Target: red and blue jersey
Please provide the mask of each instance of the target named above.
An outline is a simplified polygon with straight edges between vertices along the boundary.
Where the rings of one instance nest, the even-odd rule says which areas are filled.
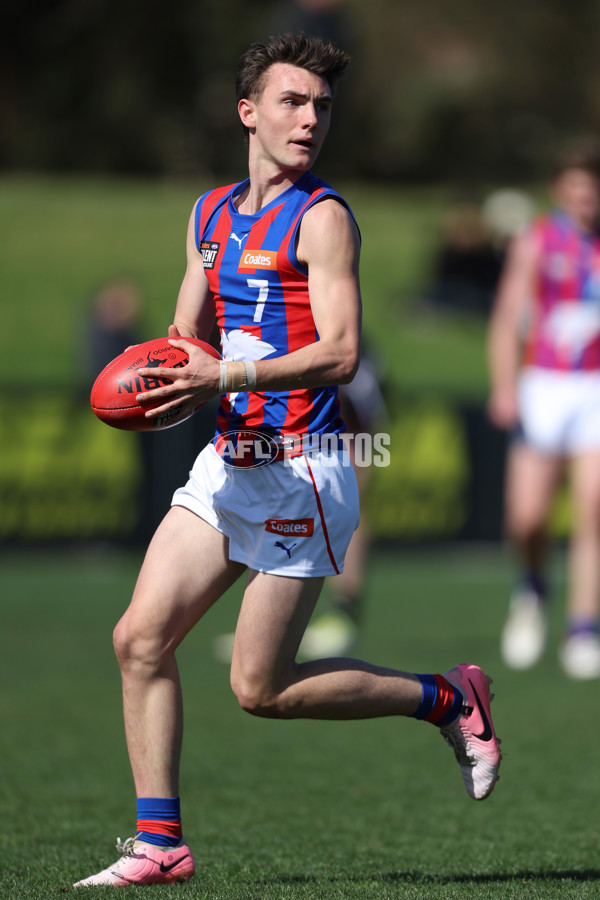
[[[525,347],[524,364],[557,370],[587,371],[600,369],[600,235],[581,231],[568,214],[558,211],[541,218],[533,224],[530,232],[539,260],[533,291],[531,319]]]
[[[199,199],[195,212],[196,245],[203,258],[205,272],[215,303],[223,357],[227,360],[256,360],[282,356],[315,342],[319,339],[310,305],[307,268],[295,255],[296,240],[303,215],[316,203],[330,196],[350,208],[333,189],[309,172],[254,215],[239,214],[232,200],[248,186],[248,181],[212,190]],[[336,434],[343,431],[336,386],[324,386],[316,388],[229,394],[223,396],[217,415],[217,433],[256,430],[283,436],[290,435]]]

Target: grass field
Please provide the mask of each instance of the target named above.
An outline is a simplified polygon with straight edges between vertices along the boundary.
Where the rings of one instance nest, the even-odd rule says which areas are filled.
[[[542,665],[529,675],[505,671],[498,657],[497,638],[505,607],[511,568],[501,550],[425,550],[373,556],[366,624],[359,653],[375,661],[416,671],[441,671],[464,659],[480,663],[495,677],[495,723],[504,745],[500,784],[484,804],[467,798],[455,759],[431,725],[394,719],[342,723],[261,721],[241,713],[229,689],[227,668],[212,657],[212,638],[233,626],[239,595],[232,590],[181,647],[180,659],[187,709],[182,786],[185,831],[200,867],[189,885],[130,889],[128,895],[229,900],[280,898],[500,898],[597,897],[600,885],[599,832],[600,775],[597,719],[598,685],[569,683],[555,663],[564,585],[564,562],[556,557],[556,596],[550,649]],[[119,677],[111,646],[111,628],[127,601],[140,559],[99,548],[60,553],[3,553],[0,569],[2,691],[0,695],[1,810],[0,897],[4,900],[38,900],[62,896],[72,882],[113,861],[115,838],[133,833],[135,807],[121,724]],[[91,896],[121,896],[119,888],[91,889]]]

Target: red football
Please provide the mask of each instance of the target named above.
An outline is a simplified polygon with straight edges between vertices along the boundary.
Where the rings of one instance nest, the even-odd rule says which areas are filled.
[[[178,424],[190,417],[189,413],[180,418],[180,406],[157,418],[146,419],[144,412],[162,404],[158,403],[141,405],[136,400],[137,394],[171,383],[170,379],[160,377],[160,368],[179,368],[188,364],[190,358],[184,351],[174,347],[169,342],[169,337],[155,339],[130,347],[107,365],[97,377],[92,388],[90,400],[93,411],[100,420],[118,429],[133,431],[148,431],[163,430]],[[191,338],[184,338],[219,360],[221,357],[217,350],[206,342]],[[140,377],[137,371],[142,368],[156,368],[156,375]],[[194,412],[204,405],[200,404]]]

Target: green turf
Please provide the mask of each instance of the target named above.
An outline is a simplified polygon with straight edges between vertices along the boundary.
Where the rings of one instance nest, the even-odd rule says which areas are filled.
[[[467,797],[453,755],[429,724],[393,719],[341,723],[259,720],[242,713],[229,690],[227,668],[212,657],[212,640],[234,624],[239,595],[235,589],[212,610],[179,651],[187,712],[182,781],[184,828],[199,862],[197,876],[188,885],[129,889],[128,895],[265,900],[269,898],[529,898],[598,896],[600,877],[598,858],[600,779],[597,739],[597,684],[575,684],[562,677],[556,662],[564,581],[562,560],[556,563],[557,597],[549,651],[540,668],[525,676],[507,672],[498,659],[497,641],[511,572],[501,551],[377,554],[371,564],[366,625],[359,652],[374,661],[417,671],[440,671],[464,659],[480,663],[495,676],[495,720],[505,750],[500,782],[488,801],[476,804]],[[133,833],[134,801],[122,731],[119,678],[110,640],[112,626],[127,602],[140,560],[99,549],[63,554],[2,554],[0,570],[2,690],[0,694],[0,804],[3,832],[0,854],[0,897],[7,900],[59,897],[75,881],[116,859],[113,840]],[[91,889],[91,896],[121,896],[120,889]]]

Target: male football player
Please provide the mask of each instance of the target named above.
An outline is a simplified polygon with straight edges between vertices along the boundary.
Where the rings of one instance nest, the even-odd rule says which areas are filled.
[[[329,128],[334,85],[349,63],[346,53],[319,39],[286,33],[252,45],[241,59],[237,76],[238,111],[248,142],[250,176],[240,183],[210,191],[198,200],[189,219],[186,269],[170,331],[175,346],[186,348],[190,361],[184,369],[163,371],[174,383],[141,396],[162,402],[149,416],[221,395],[215,440],[196,459],[187,484],[175,493],[173,504],[151,542],[129,607],[115,629],[114,643],[122,674],[126,736],[137,796],[136,835],[118,846],[123,856],[113,865],[77,885],[123,885],[187,880],[195,870],[192,854],[182,835],[178,778],[182,733],[182,700],[176,658],[177,646],[216,600],[240,577],[246,578],[231,660],[231,686],[242,708],[253,715],[272,718],[348,719],[397,715],[425,719],[437,726],[456,752],[468,793],[475,799],[487,798],[497,779],[500,754],[490,715],[488,679],[477,665],[460,664],[443,675],[416,675],[342,657],[298,663],[295,656],[326,576],[342,571],[345,550],[358,521],[356,477],[338,439],[343,429],[336,387],[353,379],[360,357],[361,308],[358,271],[360,239],[356,222],[344,198],[310,172]],[[188,336],[207,338],[215,317],[221,334],[224,361],[216,360],[184,340]]]
[[[566,464],[570,467],[573,520],[566,629],[560,652],[561,665],[570,678],[585,679],[600,677],[600,241],[597,218],[600,207],[600,166],[597,152],[586,146],[570,148],[558,165],[552,187],[556,207],[548,214],[540,217],[512,245],[490,323],[489,350],[491,377],[490,416],[497,425],[512,431],[507,468],[506,501],[507,531],[515,546],[522,572],[512,596],[501,640],[504,661],[512,668],[526,670],[538,662],[546,645],[548,595],[545,574],[545,532],[551,504]]]

